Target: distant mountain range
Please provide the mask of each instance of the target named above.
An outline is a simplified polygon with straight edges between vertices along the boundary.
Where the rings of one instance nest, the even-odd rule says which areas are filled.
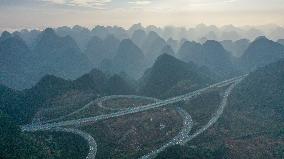
[[[144,41],[141,48],[142,48],[143,52],[144,52],[146,57],[147,57],[147,61],[149,65],[153,64],[154,60],[160,55],[164,53],[162,53],[163,48],[167,45],[165,40],[160,37],[156,32],[151,31],[147,36]]]
[[[145,63],[145,57],[141,49],[138,48],[131,40],[127,39],[121,42],[118,48],[117,53],[114,57],[113,60],[113,64],[115,72],[125,72],[132,77],[137,78],[143,71],[145,66],[144,61]]]
[[[23,40],[19,36],[15,35],[10,35],[4,32],[1,37],[1,54],[0,54],[2,62],[1,63],[1,83],[6,85],[10,87],[19,89],[28,88],[35,84],[41,77],[47,74],[52,74],[64,78],[69,79],[73,79],[80,76],[87,71],[87,72],[92,68],[88,59],[81,51],[78,47],[75,41],[69,36],[64,37],[60,37],[51,29],[47,29],[40,34],[39,34],[36,40],[33,48],[29,48]]]
[[[159,56],[165,53],[178,58],[186,62],[192,62],[200,67],[206,66],[212,72],[223,79],[234,76],[243,72],[247,72],[270,63],[278,60],[282,58],[282,46],[278,43],[282,43],[281,38],[277,43],[268,39],[264,42],[260,42],[259,38],[250,43],[249,40],[243,39],[235,41],[225,40],[220,42],[212,40],[204,41],[204,45],[198,42],[191,42],[184,38],[177,40],[173,39],[170,30],[175,30],[175,28],[166,28],[165,30],[152,26],[145,28],[141,25],[135,25],[128,30],[118,27],[110,27],[98,26],[91,30],[76,25],[72,28],[66,27],[62,27],[54,29],[49,28],[43,31],[34,30],[30,31],[25,30],[12,33],[3,32],[0,41],[0,52],[1,62],[0,75],[1,73],[0,83],[12,88],[21,89],[30,88],[44,76],[48,74],[54,75],[66,79],[75,79],[95,68],[99,69],[108,74],[126,73],[130,78],[137,79],[141,77],[147,68],[151,67]],[[217,31],[217,27],[208,27],[204,25],[200,25],[195,28],[201,32],[206,30]],[[224,30],[230,31],[230,26]],[[176,29],[181,32],[186,30],[181,29]],[[212,37],[207,39],[217,39]],[[164,37],[169,38],[166,41]],[[166,36],[166,32],[170,33]]]
[[[31,83],[35,82],[37,80],[32,75],[34,71],[31,63],[32,61],[31,57],[32,57],[31,51],[22,39],[18,36],[11,35],[11,34],[7,32],[3,32],[1,37],[0,40],[0,79],[1,83],[8,86],[12,88],[19,88],[19,89],[27,87],[31,87]]]
[[[179,41],[182,39],[187,39],[193,41],[198,41],[203,38],[210,40],[215,40],[219,41],[228,40],[236,41],[240,39],[246,39],[253,40],[259,36],[265,36],[273,40],[283,39],[284,33],[284,28],[276,25],[260,26],[255,26],[237,27],[232,25],[228,25],[220,27],[215,26],[211,25],[200,24],[194,27],[189,28],[181,27],[167,26],[163,28],[151,25],[143,27],[142,24],[135,24],[129,28],[124,28],[116,26],[96,26],[91,29],[77,25],[70,27],[65,26],[61,27],[55,29],[56,33],[61,36],[65,36],[69,35],[77,42],[79,47],[84,50],[89,40],[94,36],[104,39],[110,34],[113,34],[116,38],[121,40],[128,38],[132,38],[136,31],[140,30],[145,32],[146,34],[152,31],[156,32],[160,36],[167,41],[169,39],[174,39]],[[29,46],[33,42],[40,31],[38,30],[33,30],[29,31],[25,29],[15,33],[25,40]]]
[[[142,48],[142,46],[147,36],[147,33],[143,30],[135,30],[131,37],[131,39],[138,47]]]
[[[198,43],[194,42],[185,42],[181,47],[179,51],[177,56],[184,61],[188,62],[191,61],[196,64],[200,66],[205,66],[207,67],[218,75],[223,78],[226,78],[231,77],[237,74],[237,72],[235,69],[231,60],[232,58],[230,54],[223,48],[221,44],[216,41],[210,40],[209,40],[203,44]]]
[[[70,79],[74,79],[91,70],[91,65],[89,60],[81,51],[74,40],[69,36],[64,37],[60,37],[51,29],[47,29],[39,35],[36,46],[33,50],[34,57],[35,63],[40,62],[35,66],[39,66],[44,70],[39,72],[45,72],[45,71],[49,74],[55,75],[63,78]]]
[[[120,41],[112,35],[109,35],[103,40],[98,37],[94,36],[95,37],[91,38],[87,45],[86,49],[84,52],[88,57],[93,65],[94,67],[99,66],[102,62],[102,61],[107,59],[109,60],[113,59],[116,54],[117,51],[120,43]]]
[[[225,49],[231,53],[232,53],[233,56],[238,57],[242,56],[250,44],[250,41],[247,39],[242,39],[235,41],[229,40],[225,40],[220,42],[224,48]]]

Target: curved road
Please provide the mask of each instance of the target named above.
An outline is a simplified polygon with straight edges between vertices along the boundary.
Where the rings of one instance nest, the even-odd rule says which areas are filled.
[[[107,101],[108,100],[120,98],[124,98],[139,99],[151,100],[155,102],[161,101],[160,100],[156,98],[148,97],[133,95],[111,95],[113,96],[108,96],[97,99],[96,102],[97,106],[98,106],[106,110],[118,110],[120,111],[125,110],[130,108],[132,107],[124,108],[117,108],[119,109],[105,107],[103,104],[103,102]]]
[[[182,130],[178,133],[178,135],[174,137],[174,138],[164,145],[158,149],[151,152],[150,153],[143,156],[139,159],[151,159],[156,157],[159,153],[163,151],[167,148],[181,143],[182,142],[184,138],[186,138],[188,133],[191,131],[193,124],[193,122],[191,116],[183,109],[179,107],[176,107],[177,111],[182,117],[184,119],[183,124]]]
[[[95,158],[97,151],[97,145],[95,139],[89,134],[84,132],[77,129],[67,128],[55,128],[51,129],[43,130],[41,131],[59,132],[65,132],[70,133],[81,136],[83,138],[88,142],[89,147],[89,151],[87,156],[86,159],[95,159]]]
[[[83,108],[78,109],[75,111],[71,113],[60,117],[55,119],[50,120],[43,122],[40,123],[42,124],[46,123],[55,122],[61,120],[62,120],[68,117],[76,114],[79,113],[84,110],[95,104],[96,104],[96,100],[92,101],[82,107]]]
[[[171,141],[164,145],[160,148],[148,154],[141,157],[140,159],[152,159],[156,157],[159,153],[163,151],[167,148],[178,144],[183,145],[195,138],[199,135],[201,134],[209,128],[214,124],[216,123],[223,113],[225,107],[226,107],[228,100],[228,98],[234,88],[241,80],[240,80],[235,83],[231,84],[231,86],[227,89],[226,90],[223,96],[223,98],[220,104],[220,105],[214,115],[207,124],[197,131],[191,135],[189,134],[192,128],[193,121],[192,120],[190,115],[184,110],[178,107],[177,109],[178,111],[184,119],[184,126],[181,132],[174,138]]]
[[[183,145],[190,141],[205,131],[209,128],[214,124],[216,123],[223,113],[224,109],[226,106],[228,101],[228,97],[229,97],[232,91],[239,82],[241,82],[241,80],[238,81],[230,86],[225,92],[223,96],[223,100],[222,100],[218,109],[214,115],[207,124],[200,129],[196,131],[196,132],[191,135],[188,135],[188,137],[184,139],[182,143],[181,144]]]
[[[45,124],[32,124],[26,125],[21,127],[22,131],[34,131],[45,130],[49,131],[54,129],[70,131],[83,137],[88,140],[90,147],[90,151],[91,157],[95,158],[96,152],[97,147],[94,139],[90,135],[75,129],[65,129],[59,127],[70,126],[79,126],[90,122],[94,122],[122,116],[132,114],[149,110],[157,108],[182,101],[189,100],[213,88],[226,86],[231,85],[225,92],[223,99],[219,108],[212,119],[203,127],[196,132],[192,135],[189,135],[190,131],[192,127],[192,120],[189,114],[185,111],[179,108],[177,108],[180,114],[184,116],[184,126],[181,132],[173,139],[168,143],[163,146],[157,150],[152,152],[149,154],[142,157],[143,158],[151,158],[168,147],[177,144],[184,144],[188,142],[202,133],[215,123],[219,118],[223,112],[224,109],[227,103],[228,97],[232,91],[235,86],[243,79],[248,75],[242,76],[223,81],[195,91],[179,96],[164,100],[158,100],[157,102],[138,107],[132,108],[127,108],[117,112],[113,113],[86,118],[75,120],[64,121]],[[80,109],[70,114],[77,113],[90,106],[95,101],[94,100]],[[125,97],[139,97],[137,96],[122,96]]]
[[[151,109],[153,109],[159,107],[166,105],[171,104],[184,100],[188,100],[194,97],[199,95],[208,90],[217,87],[222,87],[230,84],[240,79],[242,79],[247,76],[247,74],[242,76],[241,76],[226,80],[209,86],[205,88],[194,91],[187,94],[183,95],[168,99],[169,100],[158,100],[159,99],[148,97],[144,97],[150,99],[156,100],[158,101],[156,103],[150,104],[144,106],[138,107],[141,108],[145,108],[142,110],[137,112],[145,111]],[[71,113],[64,116],[60,117],[56,119],[50,120],[45,122],[33,123],[30,125],[39,125],[48,123],[52,122],[56,122],[70,116],[78,113],[97,103],[98,98],[97,100],[92,101],[81,108]],[[142,96],[130,95],[113,95],[115,96],[110,96],[99,98],[102,100],[111,98],[126,97],[130,98],[134,97],[138,98]],[[128,109],[122,109],[121,111],[125,110],[128,111],[126,110],[132,111],[130,110],[134,108],[129,107]],[[159,101],[163,105],[158,105],[159,103]],[[112,116],[115,117],[117,116]]]
[[[205,88],[200,89],[187,94],[160,101],[150,104],[143,106],[132,108],[127,109],[113,113],[96,116],[92,117],[79,119],[77,120],[73,120],[58,122],[43,124],[29,124],[21,127],[23,131],[29,131],[45,129],[50,129],[55,127],[72,126],[79,126],[87,123],[99,121],[122,116],[132,114],[149,110],[158,108],[182,101],[190,100],[191,99],[202,94],[203,93],[213,88],[220,87],[222,87],[238,82],[244,78],[244,76],[240,76],[242,77],[239,77],[228,80],[215,84],[209,86]]]

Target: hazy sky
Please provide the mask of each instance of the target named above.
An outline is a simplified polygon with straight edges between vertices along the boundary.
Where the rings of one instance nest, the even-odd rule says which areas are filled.
[[[284,26],[284,0],[0,0],[0,28],[13,28],[59,26],[66,25],[70,26],[78,24],[91,27],[95,25],[116,25],[128,27],[132,24],[140,22],[146,25],[152,24],[160,26],[170,25],[179,26],[190,26],[202,23],[220,26],[221,25],[232,24],[237,26],[248,25],[252,25],[275,24]]]

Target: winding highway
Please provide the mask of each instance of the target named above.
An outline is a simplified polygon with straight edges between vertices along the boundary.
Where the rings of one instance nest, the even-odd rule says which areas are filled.
[[[71,113],[60,117],[55,119],[50,120],[43,122],[41,122],[41,124],[55,122],[62,120],[64,120],[66,118],[79,113],[88,108],[91,106],[96,104],[96,100],[92,101],[85,105],[81,108]]]
[[[235,87],[241,80],[238,81],[230,86],[225,92],[223,96],[223,98],[220,105],[218,109],[208,123],[191,135],[188,135],[188,137],[184,139],[181,145],[183,145],[195,138],[199,135],[201,134],[209,128],[214,124],[216,123],[223,113],[224,110],[226,106],[228,101],[228,97],[229,97],[232,91]]]
[[[124,110],[128,108],[124,108],[118,109],[105,107],[103,104],[103,102],[108,100],[120,98],[124,98],[139,99],[154,100],[152,101],[156,102],[160,100],[155,98],[149,97],[140,96],[134,95],[111,95],[113,96],[108,96],[97,99],[92,101],[85,105],[81,108],[76,110],[73,112],[55,119],[50,120],[46,121],[40,121],[40,119],[36,118],[34,118],[32,123],[35,124],[42,124],[56,122],[62,120],[64,120],[66,118],[79,113],[86,109],[87,109],[91,106],[95,105],[96,104],[101,108],[107,110],[109,110],[116,111],[121,110],[119,111]]]
[[[143,156],[139,159],[151,159],[156,157],[159,153],[164,151],[167,148],[181,143],[185,137],[186,138],[188,136],[187,134],[191,131],[193,124],[193,122],[191,116],[183,109],[179,107],[176,108],[177,111],[183,119],[183,125],[182,129],[178,134],[177,136],[176,136],[171,140],[167,143],[162,146],[158,149],[151,152],[150,153]]]
[[[65,121],[42,124],[38,123],[30,124],[21,126],[22,131],[26,131],[30,132],[35,131],[45,131],[56,129],[61,130],[65,129],[61,127],[70,126],[81,126],[87,123],[94,122],[122,116],[150,110],[158,108],[183,101],[189,100],[202,94],[211,89],[221,87],[230,86],[225,92],[221,103],[218,109],[210,121],[204,126],[191,135],[189,134],[191,130],[193,121],[192,121],[191,117],[187,112],[180,108],[177,108],[177,110],[184,119],[183,127],[179,134],[166,144],[157,150],[153,151],[146,155],[141,157],[140,159],[153,158],[159,153],[166,149],[167,147],[172,146],[178,144],[185,144],[205,131],[211,126],[219,119],[222,114],[224,109],[227,104],[228,98],[230,94],[236,85],[248,75],[244,75],[242,76],[223,81],[209,86],[186,94],[164,100],[157,100],[156,98],[154,103],[153,103],[138,107],[132,107],[126,108],[121,109],[116,112],[82,119]],[[132,96],[111,96],[102,98],[98,101],[92,101],[80,109],[70,114],[75,114],[85,109],[91,105],[97,102],[101,103],[106,100],[116,98],[123,97],[132,98],[149,98],[145,97],[136,96],[130,95]],[[82,135],[83,131],[79,133],[76,129],[72,129],[73,133],[77,134],[81,136],[85,136],[84,138],[88,140],[90,147],[90,152],[93,151],[91,157],[95,158],[97,148],[94,139],[89,138],[92,136],[87,137],[89,134]]]
[[[214,124],[216,123],[223,113],[224,109],[227,104],[228,100],[228,98],[234,88],[240,81],[237,82],[232,84],[231,85],[228,89],[227,88],[223,96],[223,98],[220,104],[220,105],[215,113],[208,123],[204,126],[191,135],[190,136],[190,132],[192,128],[193,122],[190,115],[186,111],[179,107],[177,107],[177,110],[182,117],[184,118],[184,122],[182,131],[174,138],[169,142],[164,145],[160,148],[148,154],[141,157],[140,159],[152,159],[156,157],[159,153],[163,151],[167,148],[178,144],[183,145],[195,138],[199,135],[201,134],[209,128]]]
[[[156,102],[160,101],[159,99],[155,98],[142,96],[132,95],[111,95],[113,96],[108,96],[97,99],[96,102],[97,106],[103,109],[107,110],[111,110],[115,111],[119,110],[120,111],[125,110],[130,108],[132,107],[122,108],[110,108],[103,105],[103,101],[104,102],[108,100],[123,98],[136,99],[141,99],[150,100],[154,102]]]
[[[205,92],[213,88],[227,86],[233,83],[235,83],[243,79],[244,77],[245,76],[240,76],[242,77],[239,77],[228,80],[212,85],[208,86],[208,87],[197,90],[187,94],[160,101],[142,106],[133,108],[129,108],[124,110],[108,114],[85,118],[74,120],[64,121],[51,123],[43,124],[30,124],[20,127],[24,131],[31,131],[45,129],[50,129],[55,127],[74,126],[79,126],[88,123],[95,122],[108,119],[122,116],[136,113],[158,108],[183,101],[189,100],[200,95]]]
[[[81,136],[82,138],[88,142],[89,147],[89,151],[87,156],[86,159],[95,159],[95,158],[97,151],[97,145],[95,139],[89,134],[84,132],[77,129],[67,128],[55,128],[51,129],[44,130],[42,131],[57,132],[65,132],[70,133]]]

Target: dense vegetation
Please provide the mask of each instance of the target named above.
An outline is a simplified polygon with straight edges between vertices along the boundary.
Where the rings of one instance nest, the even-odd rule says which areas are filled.
[[[167,149],[163,152],[159,154],[156,158],[157,159],[218,159],[222,158],[222,155],[224,151],[224,149],[225,148],[221,147],[215,150],[212,150],[208,148],[200,147],[196,147],[188,145],[183,146],[177,145]]]
[[[75,135],[63,133],[40,132],[36,133],[22,133],[19,126],[17,126],[13,119],[6,114],[1,111],[0,112],[0,159],[28,159],[26,158],[40,159],[44,158],[47,159],[76,159],[85,158],[88,151],[88,147],[86,141],[80,137]]]
[[[6,114],[1,111],[0,112],[0,142],[0,158],[7,159],[16,159],[37,158],[42,158],[48,153],[39,147],[37,147],[33,139],[21,133],[20,129],[12,119]]]

